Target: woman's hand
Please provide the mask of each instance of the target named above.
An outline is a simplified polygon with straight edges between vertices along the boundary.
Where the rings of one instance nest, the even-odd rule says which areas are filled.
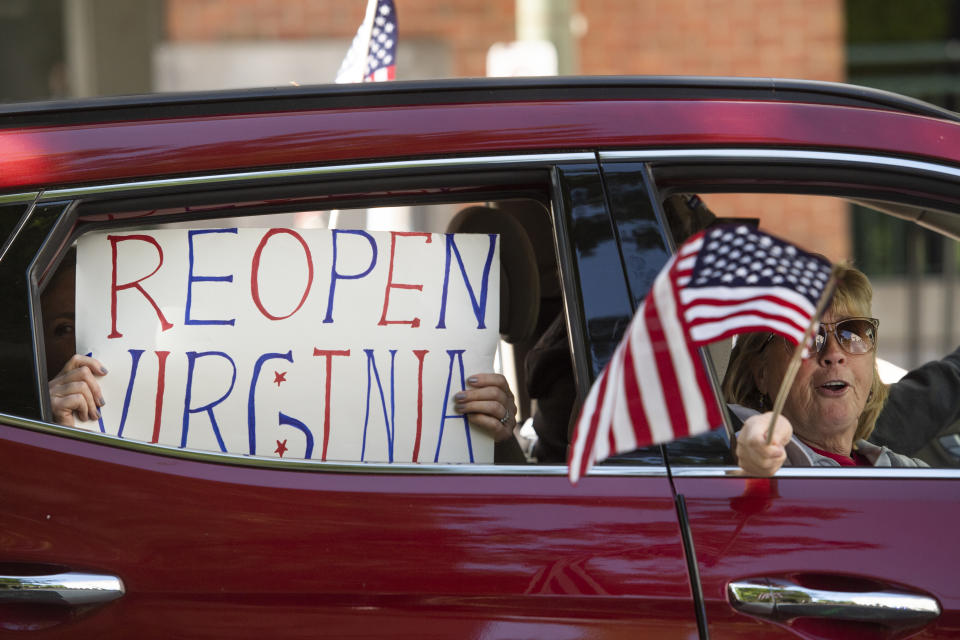
[[[467,389],[457,393],[454,397],[454,410],[467,415],[469,423],[488,434],[498,443],[511,437],[516,423],[515,417],[517,409],[514,396],[505,377],[499,374],[488,373],[471,375],[467,380]]]
[[[48,382],[53,418],[56,423],[66,426],[75,426],[75,418],[84,421],[95,420],[99,418],[98,408],[105,404],[97,378],[105,375],[107,371],[100,362],[91,357],[76,354],[70,358],[58,375]]]
[[[772,413],[768,412],[763,414],[752,416],[745,421],[743,426],[737,435],[737,456],[740,467],[747,474],[752,476],[771,477],[779,470],[786,458],[785,446],[791,440],[793,432],[790,422],[782,415],[777,418],[770,444],[766,444],[766,437]]]

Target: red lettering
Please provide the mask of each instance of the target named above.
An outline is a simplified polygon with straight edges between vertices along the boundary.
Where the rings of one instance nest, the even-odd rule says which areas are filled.
[[[299,234],[292,230],[281,228],[274,228],[265,233],[255,252],[252,263],[251,276],[251,288],[252,298],[259,311],[266,317],[274,321],[289,318],[300,310],[307,298],[313,281],[313,266],[312,255],[306,242]],[[288,314],[283,316],[276,316],[267,311],[262,303],[259,292],[258,274],[260,266],[261,254],[268,240],[279,233],[289,234],[297,240],[303,248],[306,259],[308,271],[308,280],[300,301],[296,308]]]
[[[163,252],[158,242],[152,237],[148,235],[137,235],[119,236],[107,235],[111,244],[112,256],[111,307],[112,330],[107,339],[122,337],[121,333],[117,330],[117,292],[124,289],[135,288],[142,294],[153,307],[157,314],[164,332],[174,326],[166,320],[154,299],[144,290],[140,283],[155,274],[163,264]],[[118,255],[117,246],[120,241],[138,240],[150,243],[157,249],[159,256],[159,264],[150,274],[132,282],[117,285],[117,259]]]
[[[420,318],[416,317],[411,320],[386,320],[389,303],[390,291],[392,288],[422,291],[423,285],[417,284],[394,283],[393,278],[394,262],[396,247],[396,241],[398,236],[421,236],[425,237],[428,244],[432,242],[432,237],[430,233],[416,232],[391,232],[391,252],[389,265],[388,278],[385,290],[384,301],[381,318],[377,326],[385,326],[391,324],[410,324],[412,329],[420,326]]]
[[[155,404],[155,418],[151,443],[157,443],[159,439],[161,423],[162,407],[165,385],[165,363],[171,351],[154,351],[158,358],[158,373],[157,390]]]
[[[416,428],[412,460],[414,463],[418,460],[422,429],[423,387],[423,375],[424,357],[430,351],[426,350],[414,350],[413,352],[418,361],[417,413]]]
[[[332,382],[332,356],[350,356],[350,350],[322,350],[314,348],[313,356],[322,356],[326,358],[325,406],[324,411],[323,439],[321,459],[322,461],[326,460],[330,428],[331,392]]]

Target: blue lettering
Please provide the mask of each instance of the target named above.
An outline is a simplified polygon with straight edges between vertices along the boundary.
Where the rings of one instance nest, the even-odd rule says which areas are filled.
[[[330,287],[329,291],[327,312],[323,322],[328,323],[333,322],[333,313],[334,297],[336,285],[338,279],[359,279],[364,277],[370,273],[376,265],[378,252],[376,243],[373,237],[369,234],[361,230],[347,230],[333,229],[332,234],[333,255],[332,262]],[[358,235],[365,238],[370,244],[372,251],[372,257],[368,268],[361,273],[357,274],[341,274],[337,272],[338,242],[338,238],[340,234],[349,234]]]
[[[223,229],[211,229],[189,230],[188,235],[189,261],[187,295],[184,325],[225,325],[234,326],[236,319],[224,320],[199,320],[191,318],[192,296],[192,283],[197,282],[233,282],[233,275],[221,276],[194,276],[194,245],[193,240],[195,235],[214,233],[230,233],[237,234],[237,228],[225,228]]]
[[[305,459],[311,459],[313,450],[314,440],[312,433],[304,423],[296,419],[279,412],[278,420],[280,426],[291,426],[303,432],[306,438]]]
[[[188,367],[180,448],[185,448],[188,434],[190,414],[204,412],[208,414],[213,431],[221,451],[227,452],[217,423],[214,415],[213,408],[225,400],[231,393],[235,384],[237,373],[236,365],[230,356],[223,352],[215,351],[199,352],[191,351],[186,353],[188,360]],[[216,356],[224,358],[232,365],[232,377],[229,388],[223,396],[212,402],[197,408],[191,408],[192,385],[195,366],[197,359],[210,356]]]
[[[485,313],[488,290],[488,279],[496,244],[496,234],[489,234],[490,244],[482,276],[479,301],[478,301],[468,278],[462,258],[456,246],[453,234],[446,234],[446,255],[440,314],[439,321],[436,328],[445,330],[445,315],[452,254],[455,256],[465,283],[478,323],[478,329],[485,329]]]
[[[389,351],[391,356],[390,379],[390,413],[388,417],[384,391],[376,365],[372,349],[363,349],[367,356],[367,388],[365,418],[363,432],[361,455],[361,461],[364,461],[367,430],[370,412],[370,398],[372,386],[371,371],[376,379],[385,423],[388,447],[388,461],[393,462],[395,422],[395,397],[394,393],[395,387],[394,381],[395,363],[395,357],[397,350],[393,349]]]
[[[140,359],[145,350],[140,350],[130,349],[128,351],[132,358],[131,371],[125,395],[120,423],[116,437],[122,438],[131,398]]]
[[[285,354],[277,353],[267,353],[260,356],[254,365],[248,398],[248,429],[249,451],[250,455],[256,455],[256,426],[255,395],[256,387],[262,367],[267,361],[274,359],[283,359],[293,364],[292,350]]]
[[[463,414],[447,414],[446,409],[450,395],[451,383],[453,376],[454,359],[458,359],[459,367],[460,389],[466,389],[463,359],[463,354],[466,350],[447,350],[450,360],[446,385],[446,390],[442,400],[442,413],[434,462],[438,462],[444,430],[445,422],[448,418],[462,419],[464,426],[469,455],[469,462],[474,462],[470,429],[467,415]]]

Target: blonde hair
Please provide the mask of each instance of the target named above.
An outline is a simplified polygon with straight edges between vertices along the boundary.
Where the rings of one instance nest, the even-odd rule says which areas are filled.
[[[762,394],[756,384],[754,370],[771,335],[765,332],[740,335],[732,351],[722,386],[724,398],[729,403],[738,404],[759,411],[769,410],[772,404],[771,399]],[[842,264],[837,267],[837,287],[830,307],[840,316],[871,316],[872,288],[865,274],[848,264]],[[867,401],[858,419],[858,426],[854,436],[854,441],[868,438],[885,403],[888,395],[888,387],[880,380],[876,366],[876,350],[874,350],[874,375]]]

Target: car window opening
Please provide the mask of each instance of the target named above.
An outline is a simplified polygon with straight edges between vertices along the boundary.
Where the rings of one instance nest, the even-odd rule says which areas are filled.
[[[911,370],[896,363],[905,361],[904,350],[910,325],[903,325],[903,295],[910,288],[903,279],[867,273],[872,283],[874,315],[881,318],[875,374],[890,391],[868,443],[911,456],[926,465],[944,467],[960,467],[955,445],[956,434],[960,432],[960,412],[942,398],[957,369],[957,351],[938,357],[934,347],[929,353],[930,362]],[[795,195],[707,193],[698,195],[674,193],[663,202],[663,209],[676,245],[691,235],[718,222],[737,220],[756,227],[774,202],[781,211],[826,209],[846,218],[855,207],[861,216],[865,210],[875,217],[919,218],[923,212],[910,213],[917,208],[872,201],[848,201],[837,198]],[[672,464],[731,465],[735,462],[720,428],[702,436],[667,444]],[[938,292],[939,300],[923,298],[917,300],[929,318],[923,325],[930,326],[943,299],[953,299],[952,274],[938,277],[934,274],[925,278],[923,291]],[[731,350],[738,342],[749,342],[750,334],[743,334],[732,339],[715,342],[706,348],[717,382],[728,376]],[[730,419],[734,429],[739,430],[752,411],[769,409],[769,404],[751,404],[752,410],[745,412],[736,405],[731,405]],[[829,252],[832,260],[850,260],[849,247],[840,252],[835,245],[818,241],[808,250]],[[911,339],[927,345],[937,345],[942,340],[935,330],[924,329],[920,336]],[[907,407],[922,403],[929,407],[923,418],[910,417]],[[789,228],[783,219],[774,219],[774,225]],[[952,250],[956,252],[956,244],[951,241]]]
[[[208,236],[192,235],[191,292],[241,284],[241,275],[219,273],[214,262],[203,262],[199,243],[216,235],[233,234],[232,229],[355,229],[394,231],[425,236],[426,233],[498,234],[500,238],[500,337],[493,372],[504,375],[513,398],[507,422],[512,427],[510,436],[495,443],[494,457],[497,463],[564,463],[573,402],[577,395],[567,338],[562,289],[550,212],[539,201],[521,199],[459,204],[382,207],[373,209],[292,211],[239,218],[197,219],[189,222],[119,227],[110,231],[115,236],[145,236],[161,230],[209,229]],[[105,398],[98,384],[102,377],[85,354],[77,354],[74,330],[74,274],[76,273],[76,243],[49,280],[42,297],[44,340],[54,421],[69,425],[69,414],[79,423],[86,417],[86,426],[108,432],[102,418],[103,412],[114,411],[113,433],[156,443],[159,428],[133,427],[136,420],[153,423],[155,416],[147,411],[116,418],[116,412],[126,402],[124,397]],[[143,378],[150,367],[171,366],[169,358],[161,363],[147,348],[113,376]],[[217,419],[211,406],[188,417],[203,430],[203,417],[215,422],[216,450],[229,427]],[[131,298],[147,298],[146,271],[130,277],[127,289],[113,291],[115,296],[144,287],[140,296],[134,291]],[[390,300],[398,300],[417,286],[403,284],[399,271],[384,306],[384,318]],[[155,311],[162,323],[176,324],[173,314],[157,302]],[[375,404],[388,383],[385,377],[371,384]],[[66,386],[88,385],[80,397],[67,393]],[[199,322],[202,315],[194,297],[190,321]],[[198,349],[190,351],[194,366],[201,357],[215,358]],[[376,413],[389,423],[389,411],[367,410],[368,422]],[[245,393],[238,370],[232,393]],[[404,237],[400,242],[410,247],[425,238]],[[313,433],[312,458],[319,449],[319,433]],[[337,281],[343,290],[358,270]],[[384,376],[386,363],[374,362],[375,373]],[[381,259],[389,258],[391,247],[379,247]],[[121,241],[114,240],[114,253],[124,250]],[[277,388],[286,381],[277,367]],[[301,421],[294,427],[302,432],[311,428]],[[420,460],[430,462],[423,442]],[[279,443],[274,455],[289,455]],[[293,241],[286,245],[292,251],[299,250]],[[270,294],[264,287],[259,293],[264,299]],[[483,435],[482,428],[473,427],[473,433]],[[176,437],[167,441],[183,445]],[[72,395],[65,405],[63,395]]]

